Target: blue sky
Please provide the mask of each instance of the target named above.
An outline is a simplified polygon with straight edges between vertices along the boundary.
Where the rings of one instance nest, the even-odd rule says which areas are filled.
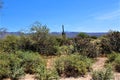
[[[16,31],[27,30],[30,26],[32,24],[37,21],[44,25],[45,24],[47,25],[51,32],[55,31],[60,32],[61,30],[61,25],[63,24],[65,27],[65,31],[86,32],[106,32],[110,30],[119,30],[120,32],[120,0],[3,0],[4,3],[3,6],[2,10],[0,10],[0,27],[5,27],[9,30],[7,31]]]

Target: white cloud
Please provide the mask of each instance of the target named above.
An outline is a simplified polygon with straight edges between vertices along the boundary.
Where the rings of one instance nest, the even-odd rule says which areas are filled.
[[[112,12],[106,13],[105,13],[99,16],[98,16],[94,18],[98,20],[102,20],[115,19],[120,19],[120,9]]]

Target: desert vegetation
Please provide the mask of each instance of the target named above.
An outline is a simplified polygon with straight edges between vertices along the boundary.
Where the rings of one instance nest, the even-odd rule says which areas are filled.
[[[27,74],[33,74],[37,80],[58,80],[62,77],[83,77],[89,72],[93,74],[91,75],[93,80],[113,80],[113,72],[118,71],[116,72],[120,72],[120,32],[118,31],[111,31],[107,33],[107,34],[100,37],[90,36],[85,33],[79,33],[76,37],[70,38],[67,37],[64,31],[64,34],[60,36],[55,36],[51,34],[50,33],[48,28],[47,25],[43,25],[39,23],[34,23],[31,27],[28,33],[21,32],[21,35],[18,36],[14,35],[8,35],[0,39],[0,80],[7,78],[9,78],[12,80],[18,80],[25,76]],[[95,61],[96,63],[96,58],[102,56],[106,57],[109,59],[106,61],[106,65],[110,65],[109,64],[113,66],[112,69],[110,66],[105,68],[105,69],[99,71],[95,71],[91,68]],[[54,59],[51,64],[52,64],[52,67],[47,68],[47,58],[49,57],[54,57]],[[2,30],[4,29],[0,29],[0,35],[2,35],[6,32]]]

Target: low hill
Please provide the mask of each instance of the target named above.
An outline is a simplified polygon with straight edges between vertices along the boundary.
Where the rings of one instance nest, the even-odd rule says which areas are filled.
[[[90,36],[94,36],[99,37],[103,35],[107,34],[107,32],[92,32],[90,33],[84,32]],[[72,38],[78,35],[80,33],[78,32],[66,32],[67,37]],[[61,32],[53,32],[50,34],[57,35],[61,35]]]
[[[2,38],[8,35],[17,35],[18,36],[22,33],[18,32],[5,32],[0,34],[0,38]],[[86,35],[87,34],[90,36],[94,36],[99,37],[108,33],[104,32],[95,32],[87,33],[86,31]],[[80,33],[78,32],[65,32],[67,36],[67,37],[72,38],[78,35]],[[58,36],[62,35],[61,34],[61,32],[51,32],[50,34]]]

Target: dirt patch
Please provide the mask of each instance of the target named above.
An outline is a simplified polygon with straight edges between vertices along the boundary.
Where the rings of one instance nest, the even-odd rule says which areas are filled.
[[[90,80],[91,78],[90,73],[86,74],[84,77],[72,78],[74,77],[66,78],[62,78],[59,80]]]
[[[24,77],[19,80],[35,80],[35,75],[27,74],[26,73],[25,77]]]
[[[50,58],[48,59],[47,60],[47,69],[49,69],[53,67],[53,64],[54,58]]]
[[[94,63],[92,67],[93,71],[103,69],[106,61],[108,59],[105,57],[99,57],[95,60],[97,61]]]
[[[115,72],[114,75],[115,79],[114,77],[114,80],[120,80],[120,73]]]

